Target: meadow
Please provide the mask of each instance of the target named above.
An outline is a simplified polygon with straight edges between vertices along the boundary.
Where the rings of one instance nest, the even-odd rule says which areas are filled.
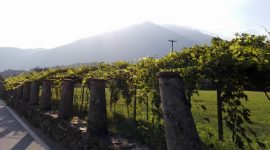
[[[152,149],[166,149],[165,137],[162,124],[162,119],[160,124],[153,124],[152,121],[151,103],[149,100],[148,121],[146,116],[147,112],[146,102],[138,100],[137,107],[136,106],[137,112],[136,122],[133,116],[133,102],[127,106],[123,98],[120,98],[116,104],[111,109],[109,104],[110,94],[108,89],[106,89],[107,108],[107,112],[110,132],[117,134],[124,137],[138,142],[147,145]],[[237,149],[234,145],[231,138],[232,134],[226,125],[224,120],[224,142],[218,142],[217,131],[217,118],[216,91],[200,90],[197,96],[196,93],[192,98],[192,112],[194,120],[196,124],[197,130],[202,140],[205,144],[205,149],[222,149],[226,150],[228,149],[232,150]],[[268,100],[263,92],[251,91],[245,91],[249,99],[246,103],[243,99],[244,105],[251,110],[251,120],[254,124],[245,124],[249,127],[256,133],[256,138],[266,145],[266,149],[270,149],[270,101]],[[81,88],[76,88],[74,94],[74,101],[75,113],[83,119],[87,117],[88,99],[87,95],[89,91],[85,88],[86,95],[84,97],[83,109],[81,111]],[[251,133],[247,133],[253,140],[252,146],[255,150],[260,148],[254,137]]]
[[[224,133],[225,138],[224,142],[218,142],[217,133],[217,120],[216,91],[199,91],[199,95],[192,96],[192,113],[196,123],[198,131],[202,140],[206,143],[212,143],[215,145],[215,149],[236,149],[233,144],[231,140],[231,133],[228,128],[227,129],[224,121]],[[243,102],[245,106],[251,110],[251,120],[254,124],[248,125],[252,130],[256,132],[257,138],[263,142],[266,146],[266,149],[270,149],[270,101],[268,100],[263,92],[247,91],[245,93],[248,95],[249,101]],[[207,110],[205,111],[199,108],[202,104],[207,107]],[[252,143],[255,149],[260,149],[256,143]],[[207,132],[211,132],[214,136],[210,138]],[[209,117],[210,122],[203,119],[203,117]]]

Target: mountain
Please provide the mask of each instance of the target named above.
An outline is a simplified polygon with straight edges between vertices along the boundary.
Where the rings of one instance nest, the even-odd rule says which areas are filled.
[[[8,69],[10,70],[6,70],[2,72],[0,72],[0,80],[1,78],[1,77],[8,78],[6,77],[14,76],[18,75],[22,73],[23,73],[27,72],[23,70],[12,70]]]
[[[12,68],[21,69],[29,69],[37,66],[42,67],[50,67],[58,65],[69,65],[77,63],[96,62],[110,62],[118,60],[124,60],[133,61],[139,58],[147,56],[163,56],[167,54],[171,48],[171,45],[168,41],[168,39],[177,40],[173,49],[179,50],[184,47],[189,47],[195,44],[209,43],[210,35],[203,34],[198,31],[193,30],[171,25],[159,25],[149,22],[143,22],[145,23],[138,24],[119,30],[101,34],[87,38],[75,41],[75,42],[65,45],[47,50],[40,51],[35,53],[28,53],[20,51],[21,54],[16,51],[12,52],[9,52],[9,55],[18,59],[13,62],[13,58],[9,57],[9,61],[5,60],[1,62],[0,70]],[[6,55],[7,50],[3,51],[3,47],[0,51],[1,55]]]
[[[210,44],[213,37],[209,35],[203,33],[197,30],[191,29],[187,27],[185,27],[174,25],[163,25],[161,26],[169,30],[185,37],[189,37],[188,38],[201,44],[201,43]]]
[[[29,57],[37,51],[30,49],[22,49],[10,47],[0,47],[0,71],[2,70],[11,69],[15,69],[17,70],[25,68],[29,68],[30,67],[23,63],[24,62],[28,59],[29,59]]]

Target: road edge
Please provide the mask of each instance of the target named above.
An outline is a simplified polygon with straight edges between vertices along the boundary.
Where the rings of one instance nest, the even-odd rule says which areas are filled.
[[[51,148],[40,138],[39,137],[36,133],[34,133],[32,129],[25,123],[24,122],[11,108],[9,108],[4,101],[0,99],[0,101],[4,104],[7,109],[12,115],[19,123],[22,127],[26,129],[29,134],[35,139],[37,143],[41,144],[45,149],[46,150],[51,150]]]

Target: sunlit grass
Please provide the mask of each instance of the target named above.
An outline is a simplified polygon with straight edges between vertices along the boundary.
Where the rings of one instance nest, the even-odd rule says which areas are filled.
[[[232,144],[231,139],[231,134],[228,128],[227,129],[224,121],[224,132],[225,140],[223,144],[217,142],[217,114],[216,95],[216,91],[200,91],[199,94],[192,97],[192,108],[193,116],[195,120],[197,127],[199,133],[202,139],[203,140],[208,143],[213,143],[223,149],[232,149],[231,144]],[[244,105],[251,110],[251,119],[255,124],[249,125],[257,134],[258,139],[262,141],[269,149],[270,147],[270,101],[266,97],[263,92],[246,91],[245,93],[248,95],[249,101],[245,102],[244,100],[243,103]],[[207,106],[207,110],[205,111],[201,109],[201,105]],[[204,116],[210,119],[210,123],[203,119]],[[214,135],[211,139],[208,134],[210,131]],[[253,146],[258,149],[260,149],[256,143],[253,143]]]
[[[157,124],[152,124],[153,115],[151,111],[151,102],[149,99],[149,118],[150,119],[146,120],[146,103],[144,102],[137,103],[137,126],[133,118],[133,100],[128,107],[122,97],[113,108],[110,110],[109,99],[110,101],[110,93],[108,89],[106,89],[107,111],[108,120],[109,124],[109,129],[111,132],[120,134],[126,137],[135,139],[135,140],[147,145],[154,149],[163,149],[165,145],[165,140],[164,133],[160,130],[160,126]],[[192,98],[192,111],[193,117],[195,121],[198,132],[202,140],[206,145],[206,149],[210,149],[213,145],[213,149],[229,149],[231,150],[236,149],[232,142],[231,137],[231,133],[224,123],[224,142],[218,142],[217,131],[217,114],[216,95],[216,91],[205,91],[201,90],[198,95],[194,95]],[[252,128],[257,134],[258,139],[264,143],[270,149],[270,101],[266,97],[263,92],[246,91],[245,93],[248,95],[249,101],[247,102],[243,101],[244,105],[251,110],[251,120],[255,123],[247,126]],[[78,114],[80,110],[81,100],[81,88],[77,88],[74,92],[76,95],[74,100],[74,104],[75,108],[74,111]],[[90,93],[86,87],[83,106],[82,119],[86,119],[87,115],[89,94],[87,97],[86,95]],[[258,145],[254,141],[253,145],[255,149],[259,149]],[[204,105],[207,109],[207,110],[202,109],[200,105]],[[209,122],[203,118],[209,118]],[[54,92],[53,93],[53,98],[56,98]]]

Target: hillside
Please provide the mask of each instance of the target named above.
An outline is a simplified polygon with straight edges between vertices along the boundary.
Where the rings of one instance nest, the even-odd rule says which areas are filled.
[[[16,49],[12,51],[2,48],[0,49],[1,57],[0,64],[1,62],[0,70],[11,69],[29,69],[37,66],[42,67],[48,67],[60,65],[69,65],[77,63],[96,62],[109,62],[119,60],[133,61],[141,57],[150,56],[163,56],[169,52],[171,44],[167,41],[170,39],[177,40],[174,49],[179,50],[184,47],[189,47],[195,44],[209,43],[211,36],[203,34],[198,31],[193,30],[171,25],[160,26],[150,22],[143,22],[145,23],[138,24],[119,30],[101,34],[87,38],[78,40],[72,43],[47,50],[39,51],[35,53],[29,53],[24,50]]]

